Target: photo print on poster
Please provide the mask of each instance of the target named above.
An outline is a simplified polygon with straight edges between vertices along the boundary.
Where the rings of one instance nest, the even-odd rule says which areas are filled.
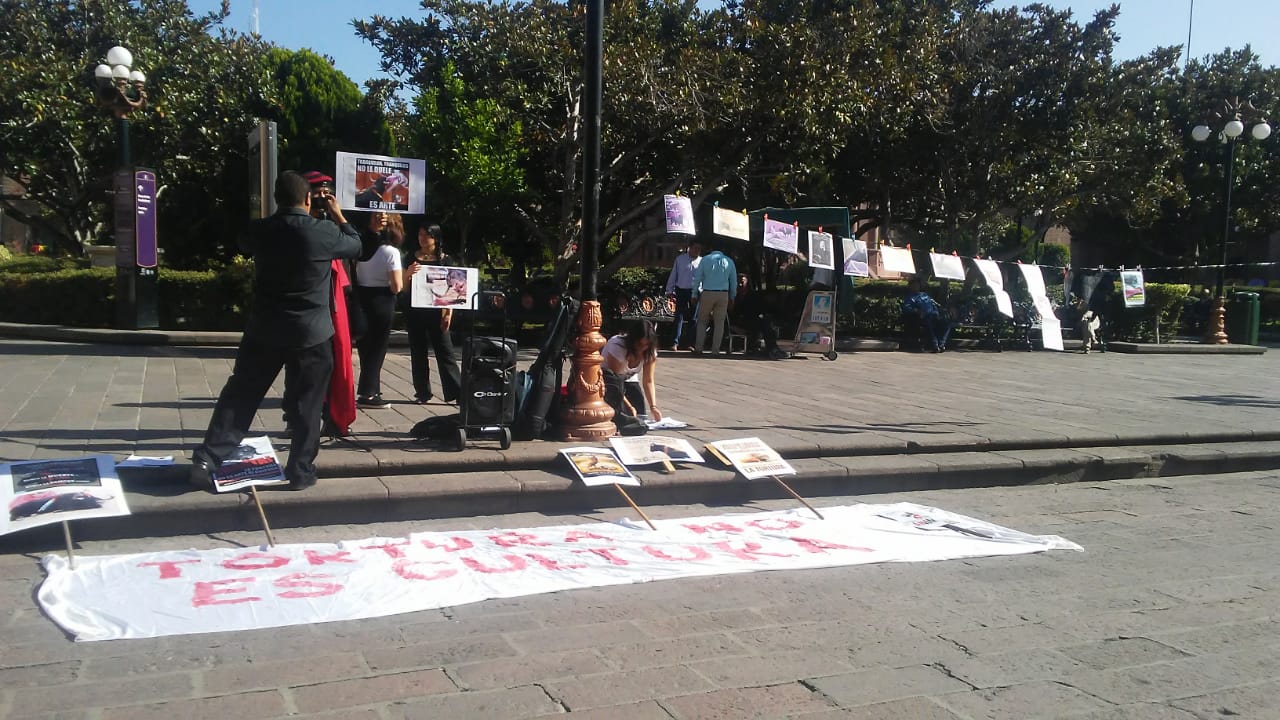
[[[828,233],[808,231],[809,251],[809,263],[810,267],[834,270],[834,240],[832,235]]]
[[[664,195],[664,204],[666,220],[666,232],[692,235],[696,234],[693,212],[690,198],[677,195]]]
[[[88,518],[128,515],[129,511],[114,466],[114,459],[106,454],[79,458],[38,460],[0,464],[0,500],[6,511],[0,515],[0,535],[49,524]]]
[[[393,213],[422,214],[426,212],[426,161],[416,159],[338,152],[336,156],[336,193],[340,206],[344,209]]]
[[[848,276],[863,277],[869,277],[868,252],[865,240],[849,238],[842,238],[844,265],[844,274]]]
[[[798,228],[793,225],[765,218],[763,242],[764,246],[794,255],[798,252]]]

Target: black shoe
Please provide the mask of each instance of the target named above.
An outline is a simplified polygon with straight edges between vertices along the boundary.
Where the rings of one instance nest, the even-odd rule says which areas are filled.
[[[357,407],[368,409],[384,409],[389,407],[390,403],[383,398],[380,394],[376,395],[359,398],[357,401]]]
[[[312,477],[308,478],[297,478],[290,480],[288,486],[290,490],[299,491],[307,489],[316,485],[317,481],[317,477]]]
[[[424,405],[428,404],[432,398],[431,394],[426,396],[415,396],[414,401],[415,404]]]
[[[189,474],[188,481],[193,487],[211,492],[216,491],[211,477],[217,465],[209,459],[196,454],[192,460],[192,466]]]

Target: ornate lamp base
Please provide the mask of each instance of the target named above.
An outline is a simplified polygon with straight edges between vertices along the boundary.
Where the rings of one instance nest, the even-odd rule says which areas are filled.
[[[616,429],[612,420],[614,412],[604,401],[604,386],[601,370],[602,358],[599,351],[607,341],[600,333],[602,318],[600,303],[596,301],[583,301],[577,321],[578,333],[567,386],[570,399],[560,415],[563,440],[601,441],[615,434]]]
[[[1210,311],[1209,317],[1206,326],[1205,334],[1200,341],[1204,344],[1229,344],[1229,339],[1225,329],[1225,299],[1220,297],[1215,299],[1214,307]]]

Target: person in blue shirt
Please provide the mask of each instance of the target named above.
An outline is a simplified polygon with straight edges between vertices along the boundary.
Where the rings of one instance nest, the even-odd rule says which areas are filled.
[[[915,330],[924,343],[924,348],[936,353],[944,352],[952,326],[950,321],[944,314],[937,302],[922,289],[921,281],[913,277],[908,284],[908,295],[903,303],[902,312],[906,331]]]
[[[701,260],[701,247],[697,241],[690,241],[686,251],[680,254],[675,260],[665,288],[666,295],[675,299],[675,333],[673,349],[690,349],[694,346],[686,330],[691,330],[694,319],[694,304],[692,300],[693,276]]]
[[[694,273],[693,298],[698,304],[694,353],[701,353],[705,342],[708,321],[714,322],[712,353],[719,353],[723,339],[726,318],[737,292],[737,271],[735,263],[717,247],[702,259]]]

